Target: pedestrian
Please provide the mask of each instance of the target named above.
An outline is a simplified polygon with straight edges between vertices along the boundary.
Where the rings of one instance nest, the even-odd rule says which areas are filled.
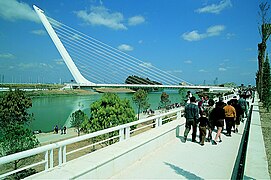
[[[66,134],[66,126],[64,126],[63,131],[64,129],[64,134]]]
[[[189,91],[188,90],[186,95],[187,99],[186,103],[190,104],[188,103],[190,103],[190,98],[193,96],[191,92]]]
[[[193,95],[190,99],[190,103],[185,106],[184,115],[186,119],[185,129],[184,136],[184,142],[186,142],[189,131],[190,133],[191,125],[192,127],[192,142],[196,142],[197,123],[198,122],[199,114],[199,110],[197,105],[196,104],[196,99]]]
[[[214,123],[217,129],[217,133],[215,138],[213,142],[213,144],[215,144],[216,146],[217,142],[221,142],[222,142],[221,135],[222,129],[224,126],[225,112],[223,108],[224,104],[219,102],[217,102],[214,109],[212,111],[210,116],[213,117],[214,117]],[[219,141],[218,140],[219,138]]]
[[[224,106],[225,116],[226,128],[227,134],[225,135],[231,137],[231,130],[234,125],[234,123],[236,119],[236,111],[234,107],[232,105],[232,101],[230,101],[232,100],[228,101],[226,106]]]
[[[214,108],[214,104],[215,104],[213,99],[209,99],[208,102],[208,106],[206,106],[205,110],[207,118],[208,118],[208,128],[207,126],[208,132],[207,140],[208,142],[212,141],[212,132],[214,129],[214,117],[211,116],[211,113]]]
[[[58,126],[56,124],[55,129],[56,134],[58,134]]]
[[[238,128],[240,124],[241,119],[241,115],[243,111],[241,107],[238,103],[238,99],[237,101],[236,96],[233,100],[232,98],[232,105],[235,109],[236,111],[236,115],[235,126],[232,128],[234,128],[233,132],[238,133]]]
[[[205,141],[206,134],[206,130],[208,126],[209,123],[207,122],[209,122],[207,117],[206,116],[206,112],[203,112],[201,117],[199,119],[199,130],[200,134],[199,135],[200,141],[200,145],[203,146]]]
[[[240,95],[240,97],[238,101],[238,103],[241,107],[243,112],[241,116],[243,116],[241,118],[243,122],[244,118],[248,117],[247,116],[247,103],[245,99],[244,100],[244,95]]]

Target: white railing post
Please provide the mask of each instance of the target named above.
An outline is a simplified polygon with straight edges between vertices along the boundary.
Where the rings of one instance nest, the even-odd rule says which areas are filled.
[[[48,149],[45,153],[45,157],[44,158],[46,163],[45,164],[45,171],[48,170],[49,165],[48,156]]]
[[[125,137],[123,136],[125,136],[125,132],[124,128],[120,128],[122,129],[119,129],[119,134],[120,138],[119,136],[119,141],[123,141]]]
[[[158,120],[158,126],[156,127],[161,126],[162,126],[162,117],[159,117]]]
[[[59,164],[57,165],[61,166],[62,162],[62,147],[59,147],[58,152],[58,158]]]
[[[50,152],[50,159],[49,157],[50,163],[50,168],[53,168],[53,162],[54,164],[53,155],[53,149],[51,149]]]
[[[176,118],[177,120],[181,119],[181,110],[177,112],[177,117]]]
[[[159,126],[159,118],[156,118],[155,121],[155,128]]]
[[[131,138],[130,137],[130,126],[129,126],[125,128],[125,139]]]
[[[63,146],[63,163],[66,163],[66,146],[67,145]]]

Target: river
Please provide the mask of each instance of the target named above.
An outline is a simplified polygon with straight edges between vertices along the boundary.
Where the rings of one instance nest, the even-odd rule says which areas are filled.
[[[70,126],[69,122],[71,114],[75,111],[79,109],[79,105],[86,114],[90,115],[90,105],[101,98],[102,94],[92,94],[94,95],[82,96],[74,95],[66,96],[38,97],[32,99],[33,106],[29,111],[34,114],[34,120],[31,122],[30,127],[33,130],[40,130],[43,132],[47,132],[52,131],[54,126],[58,124],[58,127],[66,126],[68,127]],[[162,92],[153,92],[148,94],[148,101],[151,105],[150,109],[157,109],[160,101],[160,97]],[[178,90],[168,90],[164,92],[166,92],[169,96],[171,103],[181,103],[181,96],[178,94]],[[130,104],[134,109],[136,113],[137,111],[136,106],[132,100],[133,93],[118,93],[119,97],[122,99],[126,98],[130,100]]]

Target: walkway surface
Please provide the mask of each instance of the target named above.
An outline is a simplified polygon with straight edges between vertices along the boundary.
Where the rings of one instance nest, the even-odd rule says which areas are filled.
[[[56,134],[52,132],[48,133],[44,133],[36,134],[36,136],[39,141],[42,145],[48,144],[56,142],[67,139],[74,137],[78,136],[77,135],[77,132],[75,128],[68,128],[66,134],[61,134],[60,132],[57,134]]]
[[[184,126],[180,126],[180,136],[175,138],[171,141],[164,144],[165,145],[148,156],[137,161],[137,162],[120,173],[112,177],[112,179],[184,179],[182,178],[191,179],[230,179],[239,147],[240,141],[243,133],[232,133],[232,137],[227,137],[222,134],[222,142],[216,145],[212,145],[211,143],[205,143],[204,147],[196,143],[191,142],[191,134],[186,143],[182,143],[182,137],[184,130]],[[243,132],[243,122],[239,128],[239,132]]]
[[[123,170],[119,173],[112,176],[110,179],[231,179],[233,169],[239,148],[246,121],[239,126],[239,133],[232,133],[231,138],[222,134],[222,142],[215,145],[207,141],[203,147],[198,143],[191,142],[191,131],[189,134],[187,141],[183,142],[184,123],[182,122],[176,131],[176,136],[169,141],[164,143],[161,147],[157,149],[150,154],[148,154]],[[270,179],[268,174],[263,177],[255,179]],[[73,166],[80,168],[80,162],[76,165],[74,160]],[[59,137],[66,135],[60,135],[52,134],[52,136]],[[258,133],[262,133],[255,130],[254,135]],[[213,131],[213,138],[217,134]],[[249,176],[244,176],[253,178],[250,173]],[[55,178],[62,178],[54,175]],[[252,147],[253,143],[250,143],[250,147]],[[257,171],[261,171],[261,169],[257,169]],[[71,136],[73,134],[68,132]],[[197,135],[197,142],[199,139]],[[253,173],[257,175],[257,172]]]

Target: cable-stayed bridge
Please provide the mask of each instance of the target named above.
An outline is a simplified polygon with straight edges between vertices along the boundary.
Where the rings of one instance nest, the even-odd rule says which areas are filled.
[[[76,82],[73,86],[106,87],[118,87],[161,88],[178,88],[201,89],[229,90],[229,88],[206,86],[195,86],[191,83],[185,80],[175,76],[148,63],[142,61],[102,42],[94,38],[84,34],[72,28],[45,15],[43,10],[34,5],[34,8],[44,26],[54,43]]]

